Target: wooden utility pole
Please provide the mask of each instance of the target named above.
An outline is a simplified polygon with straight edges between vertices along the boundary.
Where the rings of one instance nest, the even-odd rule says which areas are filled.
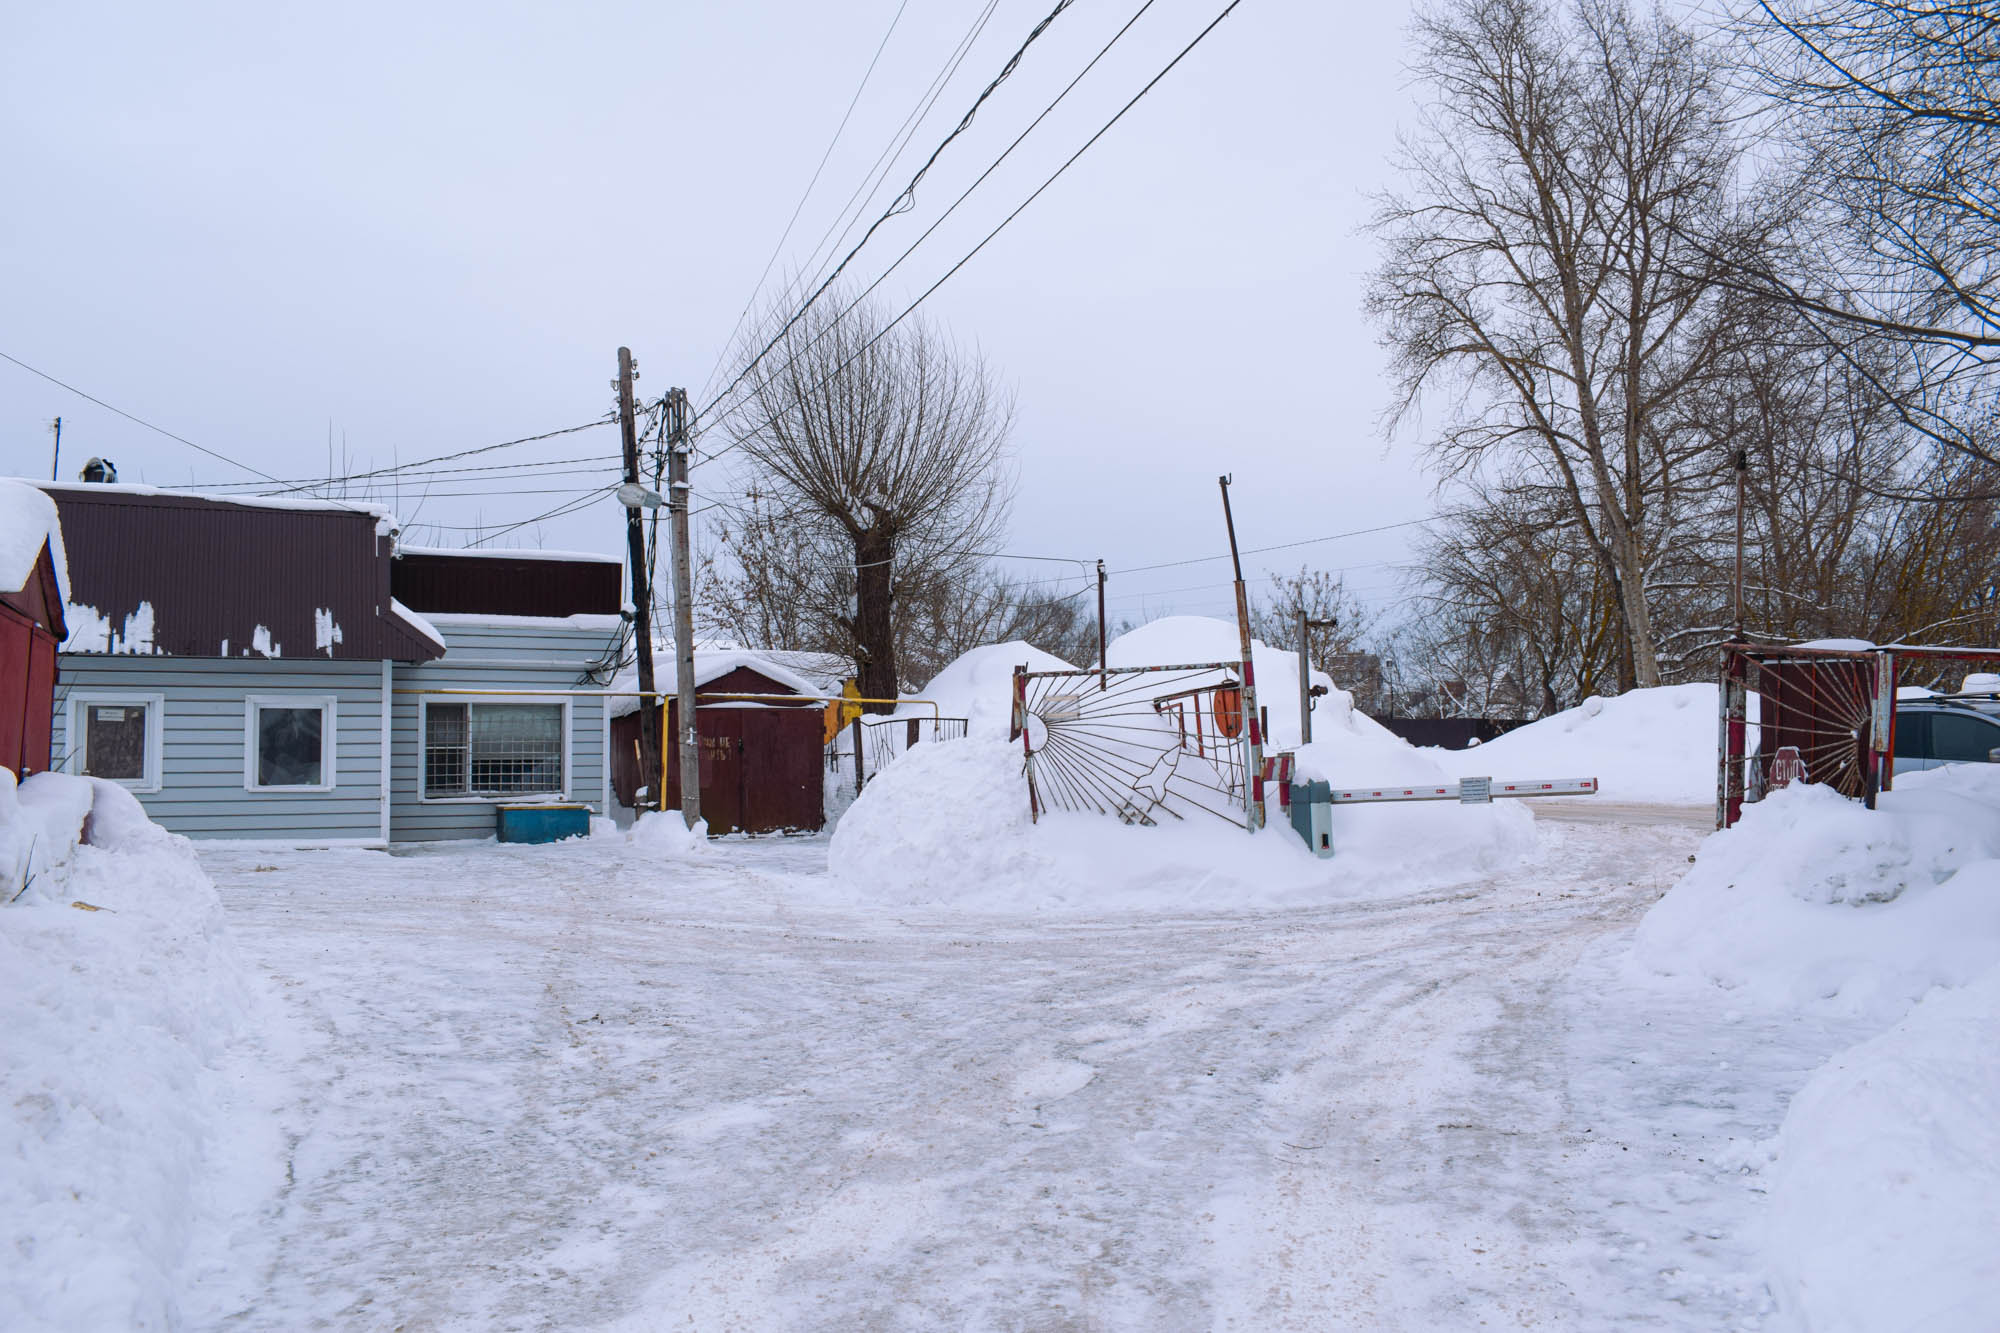
[[[1107,660],[1105,598],[1106,582],[1106,573],[1104,561],[1100,558],[1097,562],[1097,602],[1100,669],[1100,692],[1107,688],[1108,669],[1106,664]]]
[[[60,481],[60,441],[62,420],[60,416],[53,419],[52,425],[54,440],[51,477],[52,481]]]
[[[701,820],[700,762],[695,677],[691,582],[689,448],[689,404],[684,388],[673,388],[665,399],[665,428],[669,450],[668,505],[670,518],[677,682],[678,745],[682,814],[690,830]]]
[[[1235,591],[1241,651],[1243,714],[1247,737],[1245,756],[1246,825],[1253,834],[1262,827],[1264,810],[1262,759],[1263,744],[1255,688],[1252,640],[1246,586],[1243,579],[1229,498],[1230,475],[1219,478],[1235,577]]]
[[[645,783],[662,787],[652,794],[655,807],[664,810],[665,792],[661,781],[660,736],[652,652],[651,593],[642,515],[638,507],[627,507],[627,539],[635,626],[640,714],[640,774]],[[636,371],[629,348],[618,348],[618,400],[625,483],[641,486],[633,387]]]

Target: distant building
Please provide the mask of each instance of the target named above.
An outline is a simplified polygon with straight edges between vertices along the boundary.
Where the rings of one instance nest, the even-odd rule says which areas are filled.
[[[551,798],[609,806],[608,719],[601,687],[615,671],[622,638],[620,563],[607,557],[540,552],[469,552],[400,548],[394,516],[375,505],[333,501],[214,497],[133,485],[35,483],[55,501],[71,565],[59,686],[53,712],[53,767],[124,783],[162,826],[193,837],[333,845],[492,835],[496,804]]]

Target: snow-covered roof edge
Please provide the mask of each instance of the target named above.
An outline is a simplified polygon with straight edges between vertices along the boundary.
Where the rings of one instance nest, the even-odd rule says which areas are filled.
[[[434,643],[442,653],[448,649],[448,643],[428,619],[391,597],[390,607],[393,614],[405,622],[414,630]]]
[[[314,512],[345,512],[363,514],[374,517],[378,536],[400,529],[400,522],[392,510],[385,506],[364,501],[253,495],[220,494],[190,489],[161,487],[138,483],[95,483],[22,479],[42,490],[78,491],[93,494],[124,494],[139,497],[152,496],[189,499],[254,508],[277,509]]]
[[[759,653],[740,650],[698,650],[695,655],[695,685],[697,689],[737,669],[747,668],[805,696],[819,696],[823,689],[799,674]],[[656,658],[655,688],[670,693],[678,689],[677,663],[669,652]],[[614,691],[634,691],[638,688],[636,667],[620,673],[608,688]],[[638,710],[638,696],[629,693],[611,704],[612,716],[622,716]]]
[[[606,613],[579,613],[564,617],[524,616],[489,613],[451,613],[435,611],[427,614],[432,625],[487,625],[505,627],[525,626],[580,629],[615,629],[623,623],[623,616]]]
[[[623,557],[586,552],[524,548],[449,548],[420,546],[398,543],[398,554],[507,559],[528,559],[596,563],[623,566]]]
[[[13,592],[26,586],[45,543],[49,549],[60,596],[65,605],[69,602],[69,572],[58,511],[52,499],[31,482],[0,477],[0,590]]]

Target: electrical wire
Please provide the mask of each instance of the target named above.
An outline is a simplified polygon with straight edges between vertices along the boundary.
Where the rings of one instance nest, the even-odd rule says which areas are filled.
[[[942,66],[884,148],[808,254],[805,265],[798,277],[785,283],[784,299],[789,300],[794,292],[802,291],[824,271],[819,252],[825,248],[828,260],[860,222],[865,211],[952,80],[996,11],[999,0],[987,0]]]
[[[137,424],[215,459],[269,481],[277,480],[259,469],[199,444],[163,427],[113,405],[89,393],[63,381],[1,350],[0,359],[4,359],[40,378]]]
[[[596,420],[488,445],[369,471],[349,474],[340,477],[286,485],[286,490],[276,494],[350,482],[391,476],[439,462],[447,462],[614,424],[618,420],[614,413]]]
[[[814,348],[830,332],[858,306],[872,295],[878,286],[882,286],[898,268],[902,268],[902,262],[914,254],[922,244],[931,238],[950,216],[958,211],[958,207],[972,197],[972,193],[986,183],[986,179],[1000,169],[1000,164],[1006,161],[1030,134],[1034,134],[1034,130],[1056,110],[1063,100],[1076,90],[1076,85],[1084,81],[1084,77],[1091,72],[1110,51],[1126,33],[1131,31],[1135,23],[1146,15],[1146,11],[1156,4],[1156,0],[1146,0],[1146,4],[1141,4],[1129,20],[1124,20],[1124,26],[1120,26],[1104,46],[1100,46],[1096,55],[1076,73],[1076,78],[1072,78],[1052,100],[1042,109],[1042,113],[1028,123],[1028,127],[1014,137],[1014,141],[1000,151],[1000,155],[986,165],[986,170],[980,173],[974,182],[968,184],[960,196],[951,201],[947,209],[940,213],[916,240],[912,240],[909,247],[891,261],[889,266],[876,275],[876,279],[856,293],[853,300],[841,308],[839,312],[812,336],[804,346],[787,358],[778,371],[781,374],[802,356]],[[728,389],[720,394],[716,394],[716,398],[710,401],[710,409],[728,393]],[[800,310],[800,314],[804,314],[804,310]],[[738,376],[738,380],[742,380],[742,376]]]
[[[703,382],[705,386],[713,381],[731,344],[735,341],[773,267],[821,176],[910,1],[902,0],[861,79],[819,162],[738,317],[713,366]]]
[[[609,496],[616,487],[612,485],[589,491],[576,500],[529,518],[502,528],[470,543],[467,549],[477,548],[492,540],[529,525],[562,516],[578,510]],[[451,530],[476,531],[476,528],[455,527]],[[449,525],[431,525],[441,527]]]
[[[958,123],[937,146],[887,209],[871,224],[859,240],[741,371],[696,415],[705,415],[734,391],[837,280],[863,248],[891,218],[914,208],[916,191],[923,179],[953,142],[970,127],[983,105],[1016,70],[1030,48],[1075,1],[1057,0],[1053,8],[1038,22],[985,88],[979,94]]]
[[[976,245],[892,320],[818,383],[814,389],[830,382],[886,336],[979,253],[1093,146],[1219,26],[1244,0],[1230,0],[1229,4],[1099,129]],[[741,434],[735,442],[696,461],[691,467],[714,460],[740,447],[745,441],[777,420],[780,413]]]

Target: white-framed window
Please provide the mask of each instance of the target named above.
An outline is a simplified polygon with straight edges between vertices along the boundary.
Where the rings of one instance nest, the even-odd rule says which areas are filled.
[[[424,801],[485,801],[567,796],[569,783],[568,743],[570,724],[570,701],[531,697],[465,698],[431,695],[420,700],[420,723],[423,735],[421,797]]]
[[[67,699],[66,742],[70,755],[66,771],[115,781],[136,792],[151,793],[161,790],[161,760],[164,695],[105,691],[73,691]]]
[[[334,789],[337,722],[335,696],[278,694],[245,697],[245,789],[254,792],[328,792]]]

